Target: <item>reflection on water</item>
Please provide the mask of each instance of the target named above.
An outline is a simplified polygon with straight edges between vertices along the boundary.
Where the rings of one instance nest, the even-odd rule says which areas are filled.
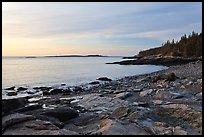
[[[102,76],[106,76],[112,79],[120,78],[126,76],[141,74],[148,73],[167,68],[165,67],[149,65],[129,65],[107,64],[104,63],[118,61],[122,60],[122,57],[91,57],[87,58],[79,57],[55,58],[44,57],[32,58],[10,58],[2,57],[2,87],[3,89],[7,87],[16,86],[25,86],[44,85],[48,85],[64,83],[68,85],[77,85],[89,82],[94,80]]]

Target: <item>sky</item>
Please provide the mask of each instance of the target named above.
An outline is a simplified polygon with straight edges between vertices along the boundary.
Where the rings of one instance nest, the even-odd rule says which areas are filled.
[[[121,2],[43,2],[2,2],[2,56],[33,56],[56,55],[67,55],[80,54],[84,55],[91,54],[95,54],[119,56],[130,56],[138,54],[139,51],[161,46],[165,41],[174,39],[178,40],[185,34],[189,35],[193,31],[200,33],[202,30],[202,2]]]

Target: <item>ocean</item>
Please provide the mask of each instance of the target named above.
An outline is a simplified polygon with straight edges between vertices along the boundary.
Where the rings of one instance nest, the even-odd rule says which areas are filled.
[[[104,63],[118,61],[122,60],[122,57],[39,57],[35,58],[15,57],[2,57],[2,89],[13,86],[39,86],[46,85],[44,86],[59,84],[63,83],[70,86],[83,84],[88,83],[95,80],[100,77],[107,77],[113,79],[118,79],[126,76],[130,76],[135,75],[148,73],[161,70],[168,68],[163,66],[145,65],[129,65],[107,64]]]

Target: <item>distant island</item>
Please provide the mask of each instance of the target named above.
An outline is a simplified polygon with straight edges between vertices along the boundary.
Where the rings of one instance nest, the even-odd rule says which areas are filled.
[[[159,65],[170,66],[174,65],[185,64],[191,62],[197,61],[198,60],[202,61],[202,31],[200,34],[193,32],[192,33],[192,34],[187,37],[186,35],[182,36],[180,40],[175,42],[174,39],[171,42],[168,40],[160,47],[148,49],[149,50],[140,51],[138,55],[136,55],[129,57],[123,57],[123,59],[132,59],[130,60],[125,60],[117,62],[107,63],[105,64],[111,64],[130,65],[146,65],[144,64]]]
[[[30,56],[24,58],[38,58],[33,56],[28,57]]]
[[[109,56],[99,55],[61,55],[57,56],[44,56],[47,57],[107,57]]]

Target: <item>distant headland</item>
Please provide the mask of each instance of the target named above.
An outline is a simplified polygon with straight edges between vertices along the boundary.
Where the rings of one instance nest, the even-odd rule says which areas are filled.
[[[44,56],[47,57],[107,57],[109,56],[99,55],[61,55],[57,56]]]

